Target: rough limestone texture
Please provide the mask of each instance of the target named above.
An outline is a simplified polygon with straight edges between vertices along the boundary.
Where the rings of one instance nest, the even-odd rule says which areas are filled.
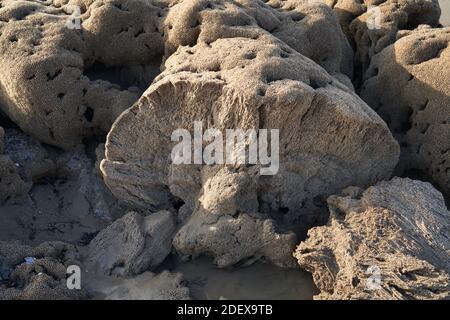
[[[390,46],[374,57],[367,73],[361,96],[386,122],[402,147],[402,156],[399,165],[401,171],[413,169],[422,171],[440,186],[446,193],[450,194],[450,45],[450,27],[441,29],[427,29],[411,32],[400,38],[394,45]]]
[[[259,1],[242,0],[234,2],[221,0],[165,1],[78,0],[41,2],[4,0],[0,9],[0,102],[1,110],[24,131],[43,142],[66,149],[71,149],[86,137],[107,132],[118,115],[133,104],[158,73],[164,54],[167,58],[181,46],[214,41],[220,38],[241,37],[254,38],[271,33],[301,53],[317,62],[332,74],[353,78],[353,52],[346,38],[339,28],[339,24],[331,9],[324,5],[299,1],[289,1],[281,8],[275,9]],[[76,18],[77,9],[81,15]]]
[[[71,290],[67,288],[66,272],[69,265],[77,264],[75,248],[62,242],[45,242],[35,247],[23,245],[18,242],[13,242],[0,241],[0,300],[70,300],[87,298],[85,290]],[[34,258],[35,260],[27,264],[24,258]]]
[[[68,149],[81,142],[82,138],[100,132],[107,132],[116,117],[139,97],[140,92],[137,88],[116,84],[100,79],[90,72],[98,64],[119,69],[123,67],[132,74],[132,65],[152,64],[154,53],[153,47],[145,48],[146,43],[153,40],[154,36],[149,38],[142,30],[142,38],[138,35],[136,30],[126,30],[124,24],[133,21],[135,28],[144,28],[143,15],[144,9],[156,11],[154,7],[141,1],[134,1],[133,11],[118,9],[119,1],[109,1],[100,7],[100,1],[52,1],[42,2],[5,0],[0,9],[0,63],[2,67],[0,74],[0,104],[3,112],[23,130],[43,142],[63,148]],[[75,4],[80,5],[82,17],[82,27],[77,29],[74,21],[70,20],[71,14],[75,12]],[[102,37],[106,29],[110,37]],[[113,53],[105,54],[114,45]],[[108,40],[110,45],[104,45]]]
[[[301,266],[312,273],[314,280],[321,293],[314,298],[321,299],[449,299],[450,293],[450,213],[446,208],[442,194],[433,188],[431,184],[406,178],[395,178],[390,181],[383,181],[363,192],[358,188],[347,188],[340,196],[331,196],[328,200],[331,216],[327,226],[313,228],[308,233],[308,239],[300,244],[294,254]]]
[[[384,122],[360,99],[348,88],[311,60],[293,50],[269,34],[255,39],[242,38],[220,39],[209,44],[204,43],[191,47],[182,47],[165,62],[165,70],[137,103],[119,117],[108,136],[106,147],[106,159],[102,161],[101,167],[106,184],[118,198],[133,206],[155,210],[182,205],[180,211],[184,217],[197,210],[192,219],[204,220],[198,216],[211,214],[209,207],[203,214],[201,196],[208,191],[206,184],[211,180],[229,179],[231,184],[229,199],[215,199],[219,209],[222,201],[239,203],[237,196],[247,183],[251,184],[251,198],[256,200],[241,210],[237,204],[232,211],[217,210],[217,215],[231,215],[239,219],[233,224],[254,223],[251,229],[271,228],[271,222],[265,221],[269,215],[291,227],[298,225],[304,229],[324,217],[322,198],[350,185],[366,186],[388,177],[398,160],[399,148]],[[232,165],[232,170],[221,177],[221,166],[172,165],[170,158],[175,142],[170,141],[174,129],[186,129],[192,134],[194,121],[202,121],[203,130],[214,127],[224,133],[226,129],[279,129],[280,167],[276,175],[260,175],[261,165],[250,167]],[[191,234],[194,239],[204,233],[204,228],[194,228],[199,235]],[[178,243],[176,248],[188,254],[183,248],[192,245]],[[229,222],[213,218],[222,224],[219,230],[224,229]],[[283,264],[290,264],[291,256],[286,256]],[[285,242],[287,253],[291,240]],[[248,218],[244,214],[249,214],[258,219]],[[224,234],[221,230],[217,235],[219,239]],[[228,265],[237,259],[226,260]],[[272,260],[279,260],[279,256],[274,256]],[[269,231],[270,238],[276,233]],[[244,254],[248,257],[252,249]]]
[[[338,21],[330,8],[320,3],[300,0],[290,0],[274,5],[269,1],[266,5],[263,1],[245,0],[232,1],[220,0],[195,0],[191,1],[173,1],[164,22],[166,36],[165,43],[166,58],[176,51],[179,46],[193,46],[202,42],[211,43],[218,39],[240,37],[255,39],[262,36],[271,34],[284,42],[293,49],[311,59],[323,67],[332,74],[344,74],[351,78],[353,74],[353,52],[347,40],[339,27]]]
[[[290,253],[294,250],[297,238],[293,232],[280,232],[277,228],[276,224],[268,215],[258,214],[258,203],[256,190],[256,175],[242,171],[237,173],[225,167],[209,175],[203,186],[197,206],[192,216],[177,234],[174,240],[174,247],[182,255],[192,256],[196,257],[202,254],[207,254],[214,257],[214,262],[220,267],[226,267],[246,260],[250,263],[256,260],[265,259],[277,265],[285,267],[295,267],[294,261],[290,257]]]
[[[160,211],[145,217],[135,212],[130,212],[100,232],[92,241],[89,245],[89,250],[87,262],[94,266],[99,268],[105,275],[120,275],[126,276],[135,275],[147,270],[156,268],[167,257],[171,250],[172,244],[172,239],[175,229],[175,224],[174,219],[171,213],[167,211]]]
[[[439,19],[441,12],[438,0],[317,0],[325,3],[333,8],[340,22],[342,28],[349,40],[355,48],[355,56],[363,71],[366,70],[370,62],[371,57],[376,54],[389,45],[395,42],[397,33],[402,30],[411,30],[423,25],[428,25],[434,27],[439,26]],[[379,12],[379,20],[377,17]]]

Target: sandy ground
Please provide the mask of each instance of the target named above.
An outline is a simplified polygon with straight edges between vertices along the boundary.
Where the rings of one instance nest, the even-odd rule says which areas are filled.
[[[442,10],[441,23],[446,26],[450,26],[450,0],[440,0],[440,5]]]

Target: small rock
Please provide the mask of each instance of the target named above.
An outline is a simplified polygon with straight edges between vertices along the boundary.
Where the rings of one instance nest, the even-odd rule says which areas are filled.
[[[155,268],[160,265],[171,251],[172,243],[172,238],[175,228],[175,224],[174,219],[171,213],[167,211],[160,211],[145,217],[135,212],[131,212],[122,217],[100,232],[92,241],[89,245],[89,250],[87,262],[95,268],[99,268],[105,275],[115,275],[126,276],[135,275],[147,270]]]

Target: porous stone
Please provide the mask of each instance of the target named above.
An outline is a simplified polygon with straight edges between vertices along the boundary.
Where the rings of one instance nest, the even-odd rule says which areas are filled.
[[[147,48],[145,45],[156,37],[161,38],[159,33],[145,33],[145,28],[153,30],[152,26],[157,19],[156,12],[157,8],[150,3],[139,1],[129,1],[128,9],[120,9],[120,1],[107,1],[103,5],[100,1],[28,2],[4,0],[0,9],[1,24],[0,49],[0,61],[2,68],[0,75],[0,104],[3,112],[23,130],[42,142],[63,148],[69,149],[81,142],[84,137],[108,131],[112,123],[119,114],[136,101],[141,92],[135,88],[98,79],[97,65],[103,65],[107,68],[124,68],[132,73],[132,65],[153,64],[157,45]],[[71,14],[78,9],[80,10],[80,26],[72,25]],[[143,12],[155,12],[155,18],[144,24]],[[129,21],[133,21],[134,28],[125,28]],[[113,78],[119,77],[113,74]]]
[[[292,230],[296,225],[304,230],[326,216],[320,199],[352,184],[366,186],[389,176],[398,159],[399,148],[383,121],[349,89],[312,61],[293,50],[271,35],[254,39],[242,38],[220,39],[211,43],[202,43],[192,47],[182,47],[165,62],[165,70],[134,106],[122,114],[113,126],[106,144],[106,156],[101,165],[105,182],[116,196],[133,206],[154,210],[177,207],[181,200],[183,217],[197,210],[192,219],[203,220],[199,216],[212,215],[209,209],[201,208],[201,196],[206,192],[205,185],[224,166],[175,165],[170,162],[171,151],[175,144],[170,138],[175,129],[186,129],[192,134],[194,121],[202,122],[203,129],[215,128],[224,133],[226,129],[279,129],[280,167],[276,175],[260,175],[261,165],[253,166],[256,173],[251,179],[256,203],[242,211],[261,220],[243,216],[234,224],[250,223],[249,229],[260,229],[264,224],[270,231],[272,222],[263,222],[270,216]],[[241,179],[232,173],[230,179],[232,187],[239,191],[248,179]],[[194,238],[205,232],[203,227],[191,229],[201,233],[189,235]],[[237,165],[232,166],[236,172],[251,170]],[[287,235],[286,248],[279,252],[288,252],[291,237]],[[220,210],[218,214],[239,215],[239,211],[227,212]],[[220,220],[222,231],[228,223],[225,217]],[[227,202],[239,202],[231,192]],[[244,255],[249,256],[252,250],[258,256],[255,246]],[[276,232],[269,231],[269,239],[275,237]],[[275,255],[267,260],[281,260]],[[224,264],[236,262],[237,257]],[[178,242],[177,246],[180,250],[183,246]],[[219,240],[223,231],[217,233]],[[189,237],[179,237],[185,241]]]
[[[177,234],[174,240],[174,247],[182,255],[197,257],[202,254],[207,254],[214,257],[214,262],[220,267],[227,267],[242,261],[252,262],[258,260],[264,259],[283,267],[292,267],[296,266],[290,254],[294,249],[297,238],[293,232],[283,232],[277,229],[276,222],[267,215],[258,213],[258,206],[255,175],[251,176],[245,171],[235,173],[228,168],[223,168],[216,172],[204,177],[205,181],[198,204],[192,216]]]
[[[89,245],[89,250],[87,262],[95,268],[99,268],[105,275],[121,275],[126,276],[139,274],[146,270],[153,269],[157,267],[167,256],[170,253],[172,245],[172,239],[175,229],[175,225],[173,217],[171,213],[167,211],[159,211],[149,216],[145,217],[135,212],[131,212],[122,217],[100,232],[92,241]]]
[[[450,295],[450,245],[448,240],[450,236],[450,213],[446,207],[442,194],[428,183],[404,178],[395,178],[390,181],[383,181],[364,191],[353,188],[344,190],[341,195],[328,197],[330,210],[330,220],[327,226],[313,228],[309,231],[307,240],[301,243],[294,254],[301,266],[312,273],[314,280],[321,293],[314,298],[321,299],[448,299]]]
[[[406,30],[411,30],[423,25],[428,25],[434,27],[439,26],[439,19],[441,12],[438,0],[339,0],[317,0],[325,3],[329,6],[333,8],[340,22],[342,29],[351,43],[355,48],[355,56],[357,63],[357,69],[364,72],[369,65],[372,56],[380,52],[386,47],[395,42],[397,34]]]
[[[223,0],[195,0],[173,2],[164,21],[166,38],[165,43],[166,56],[169,56],[176,51],[179,46],[193,46],[202,42],[211,43],[218,39],[240,37],[255,39],[262,36],[271,34],[284,42],[293,49],[316,62],[332,74],[344,74],[351,78],[353,74],[353,52],[347,40],[339,27],[339,23],[330,8],[320,3],[300,0],[292,0],[274,3],[250,0],[229,1]]]
[[[399,164],[399,173],[411,170],[419,170],[440,186],[446,193],[450,194],[450,64],[450,27],[441,29],[427,29],[417,30],[404,35],[394,44],[390,46],[374,57],[367,73],[361,96],[386,122],[402,147],[402,155]]]

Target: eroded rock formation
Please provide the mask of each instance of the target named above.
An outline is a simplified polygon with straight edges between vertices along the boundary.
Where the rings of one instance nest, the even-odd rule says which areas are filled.
[[[395,42],[398,32],[404,30],[411,30],[423,25],[428,25],[434,27],[439,26],[439,19],[441,11],[437,0],[341,0],[319,0],[333,8],[340,22],[342,28],[349,40],[355,47],[355,53],[358,64],[362,71],[366,70],[370,63],[372,56],[380,52],[386,47]]]
[[[182,211],[199,211],[199,215],[215,215],[202,203],[208,193],[207,184],[214,180],[229,179],[232,187],[228,195],[214,200],[218,208],[232,202],[238,204],[233,208],[216,209],[216,215],[237,219],[244,213],[252,213],[264,220],[273,215],[291,226],[297,222],[305,228],[320,219],[319,197],[329,195],[350,184],[367,185],[389,176],[397,161],[398,146],[379,117],[349,89],[316,64],[290,48],[272,36],[262,36],[257,39],[238,38],[220,39],[210,44],[203,43],[192,47],[182,47],[165,62],[165,70],[155,81],[135,106],[123,113],[111,130],[106,146],[106,157],[101,166],[106,183],[117,197],[137,207],[158,209],[172,206],[176,198],[185,202]],[[171,141],[172,132],[177,129],[185,129],[192,133],[194,121],[201,121],[204,129],[215,128],[225,133],[225,129],[280,129],[280,169],[274,176],[261,176],[257,165],[253,169],[236,166],[220,178],[221,166],[173,165],[169,159],[175,143]],[[254,202],[240,205],[238,197],[242,188]],[[194,212],[192,219],[202,219]],[[202,228],[195,228],[191,230],[202,233]],[[210,197],[218,197],[214,189]],[[240,225],[242,221],[235,220],[234,224]],[[182,252],[185,245],[178,243]]]
[[[331,216],[327,226],[313,228],[308,233],[308,239],[297,247],[295,255],[300,265],[313,274],[314,281],[321,292],[316,298],[321,299],[439,299],[450,298],[450,214],[446,207],[442,194],[433,188],[431,184],[406,178],[395,178],[388,182],[381,182],[363,192],[357,188],[350,188],[343,191],[342,195],[329,197],[328,201]]]
[[[289,2],[289,9],[275,10],[261,2],[249,1],[198,0],[192,1],[121,1],[117,0],[99,1],[82,0],[35,2],[22,2],[4,0],[0,9],[0,61],[2,68],[0,75],[0,99],[2,110],[25,131],[43,142],[67,149],[77,145],[84,137],[107,132],[118,115],[137,100],[141,92],[136,86],[145,89],[157,73],[164,53],[168,57],[180,46],[213,41],[220,38],[237,37],[255,38],[270,32],[326,68],[329,72],[352,77],[353,69],[351,49],[330,9],[323,6],[295,1]],[[72,18],[74,12],[81,15]]]
[[[379,113],[389,126],[402,147],[402,156],[399,164],[401,171],[413,169],[423,171],[442,188],[446,193],[450,194],[450,50],[450,27],[441,29],[426,29],[410,32],[406,35],[374,57],[367,73],[361,96],[371,107]]]
[[[71,148],[81,142],[82,138],[99,132],[107,132],[116,117],[139,97],[139,89],[124,87],[106,81],[88,77],[90,69],[97,64],[119,68],[126,65],[128,71],[132,65],[152,64],[155,50],[145,47],[144,34],[139,39],[135,34],[124,32],[120,34],[121,20],[133,21],[139,29],[139,21],[144,24],[138,17],[144,12],[158,9],[149,4],[139,1],[134,1],[133,11],[123,11],[115,7],[120,1],[110,2],[101,7],[99,3],[94,4],[90,1],[58,1],[42,2],[5,0],[0,9],[0,63],[2,67],[0,74],[0,103],[2,111],[25,131],[43,142],[67,149]],[[69,19],[78,4],[83,12],[83,27],[68,27]]]
[[[87,259],[90,264],[99,268],[105,275],[119,275],[123,276],[136,275],[159,266],[171,251],[172,243],[172,237],[174,233],[175,225],[174,219],[171,213],[167,211],[161,211],[145,217],[135,212],[130,212],[103,230],[93,239],[89,245],[89,254]]]

